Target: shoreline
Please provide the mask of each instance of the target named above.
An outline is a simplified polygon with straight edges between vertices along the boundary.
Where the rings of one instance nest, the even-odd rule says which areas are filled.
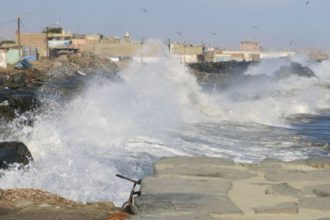
[[[124,213],[111,202],[97,202],[84,204],[66,199],[57,195],[37,189],[16,189],[0,190],[0,219],[52,219],[56,218],[67,219],[112,219],[111,215],[123,219],[131,219],[135,220],[144,219],[220,219],[224,220],[253,219],[313,219],[322,220],[330,218],[330,162],[327,158],[321,159],[305,159],[288,162],[272,159],[268,159],[256,164],[236,163],[229,159],[204,157],[167,157],[154,162],[154,174],[143,178],[141,185],[141,196],[134,198],[138,214],[132,216]]]

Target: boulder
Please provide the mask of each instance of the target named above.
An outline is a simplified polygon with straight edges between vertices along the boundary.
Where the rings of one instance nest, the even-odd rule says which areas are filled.
[[[24,143],[20,142],[1,142],[0,145],[0,169],[8,169],[11,164],[13,164],[17,163],[21,165],[26,165],[32,160],[32,156],[30,152]]]
[[[299,210],[298,204],[294,202],[286,202],[284,203],[280,203],[273,206],[263,206],[254,208],[254,212],[257,214],[297,214]]]
[[[23,112],[28,111],[38,106],[38,101],[36,97],[32,94],[28,94],[22,93],[24,94],[17,94],[10,96],[9,101],[10,106],[11,106],[16,109],[18,109]]]
[[[302,64],[295,62],[293,62],[289,65],[291,66],[281,66],[280,69],[275,72],[275,76],[278,78],[288,77],[292,75],[296,75],[304,77],[315,77],[315,75],[313,71],[309,68],[305,66],[302,66]]]
[[[330,184],[322,184],[320,185],[312,186],[313,190],[313,192],[316,196],[321,197],[330,197]]]
[[[9,121],[15,118],[16,117],[15,110],[15,109],[8,105],[0,105],[0,119],[2,119],[6,121]]]

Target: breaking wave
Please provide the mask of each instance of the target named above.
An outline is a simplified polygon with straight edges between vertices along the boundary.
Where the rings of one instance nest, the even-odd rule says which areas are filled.
[[[114,80],[99,78],[90,81],[82,93],[64,104],[59,104],[51,100],[44,100],[48,108],[35,116],[33,126],[23,125],[11,125],[13,135],[7,139],[18,139],[28,146],[34,158],[27,171],[16,169],[5,171],[0,180],[1,188],[25,187],[41,188],[81,202],[109,200],[119,203],[127,199],[131,184],[115,177],[116,172],[127,176],[139,178],[152,172],[152,161],[164,156],[195,155],[225,157],[252,162],[258,161],[266,157],[275,157],[288,160],[308,157],[313,144],[291,130],[287,118],[297,114],[318,114],[330,108],[330,95],[329,91],[330,75],[330,63],[303,63],[314,71],[316,77],[305,77],[297,75],[291,75],[281,78],[275,78],[276,72],[280,66],[289,65],[290,60],[265,61],[248,69],[241,78],[231,80],[229,86],[222,90],[206,90],[200,86],[188,68],[178,62],[168,52],[161,52],[157,59],[150,63],[142,63],[133,62],[125,69],[119,73],[120,80]]]

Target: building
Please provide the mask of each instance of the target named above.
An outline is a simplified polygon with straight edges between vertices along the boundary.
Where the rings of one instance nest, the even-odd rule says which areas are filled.
[[[1,45],[0,49],[2,49],[3,53],[6,57],[5,58],[7,64],[16,64],[20,59],[20,53],[19,46],[16,44],[4,44],[2,45]]]
[[[262,49],[261,45],[260,44],[260,43],[253,41],[244,41],[240,42],[240,50],[243,51],[261,51]]]
[[[169,45],[169,49],[171,53],[175,54],[182,64],[183,63],[192,63],[204,61],[204,51],[205,49],[203,45],[197,45],[182,43],[184,44],[178,43],[170,43]]]
[[[7,49],[4,49],[0,47],[0,67],[3,68],[7,68]]]
[[[64,33],[47,33],[49,34],[43,33],[21,33],[20,37],[21,41],[21,44],[23,47],[36,48],[37,58],[51,56],[49,57],[54,57],[64,53],[73,53],[80,49],[74,46],[76,46],[77,45],[73,45],[73,34],[62,32]]]
[[[80,49],[79,48],[75,48],[73,44],[72,43],[73,35],[74,34],[62,32],[64,33],[49,33],[47,34],[48,38],[48,52],[49,57],[56,57],[62,54],[71,54],[76,52]]]
[[[44,33],[21,33],[20,37],[21,43],[22,46],[36,48],[37,58],[44,57],[47,55],[46,50],[46,34]]]

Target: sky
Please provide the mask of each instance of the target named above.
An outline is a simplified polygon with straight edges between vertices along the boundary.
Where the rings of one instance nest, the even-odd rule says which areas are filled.
[[[148,38],[174,41],[178,41],[215,46],[224,49],[238,49],[240,41],[247,40],[254,40],[260,42],[265,49],[286,49],[290,48],[297,49],[315,47],[325,49],[330,49],[330,0],[202,0],[55,0],[1,0],[0,27],[0,40],[14,37],[16,26],[15,22],[5,22],[14,19],[18,16],[22,16],[22,32],[39,32],[48,25],[59,22],[64,29],[69,32],[87,34],[99,33],[109,36],[123,36],[126,31],[130,32],[132,38],[139,40]]]

